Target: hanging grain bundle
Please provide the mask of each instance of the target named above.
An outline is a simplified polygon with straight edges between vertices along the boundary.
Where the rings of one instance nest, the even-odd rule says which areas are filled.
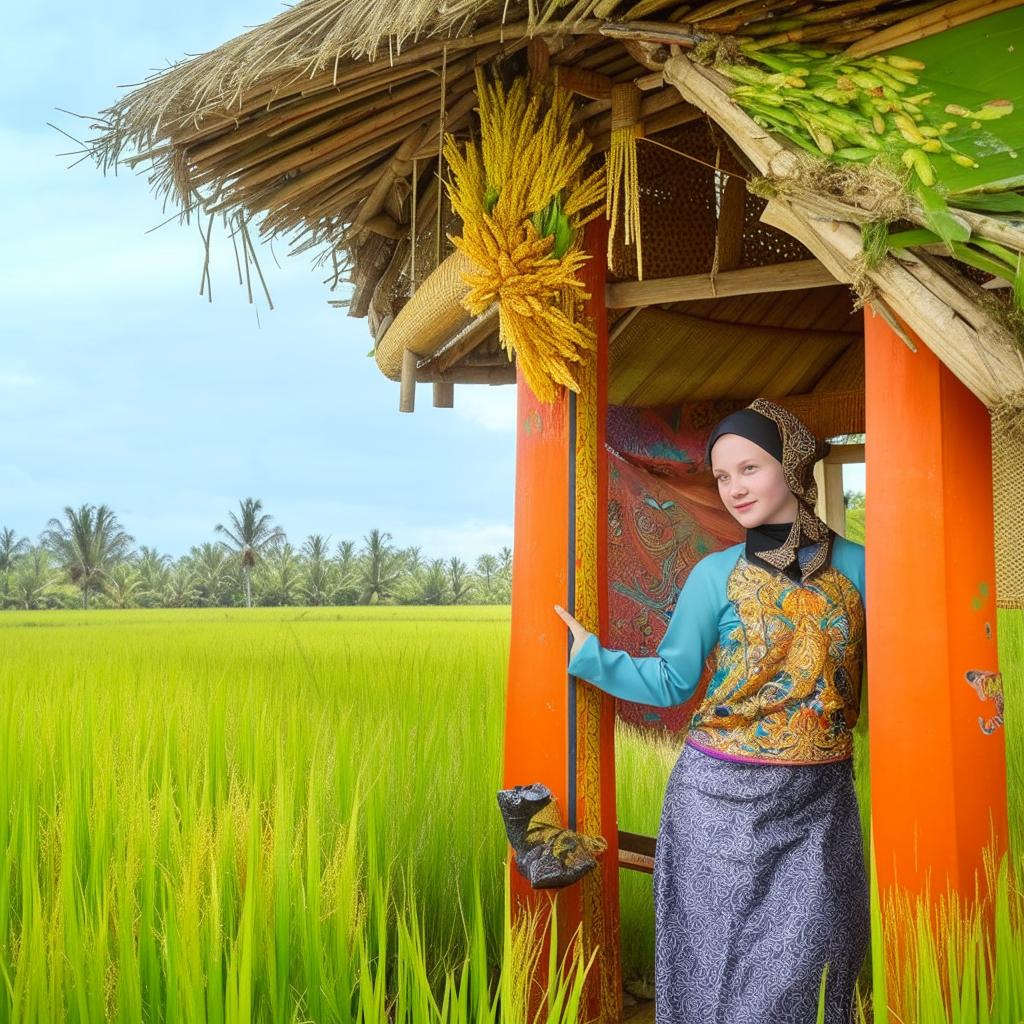
[[[613,261],[615,235],[617,231],[620,207],[622,211],[624,241],[626,245],[635,244],[638,279],[643,280],[643,266],[640,219],[640,204],[636,141],[644,135],[643,123],[640,119],[641,91],[633,83],[615,84],[611,90],[611,138],[606,160],[606,214],[609,224],[607,257],[610,266]]]
[[[445,157],[452,175],[448,185],[453,210],[462,218],[463,236],[450,239],[476,266],[462,276],[471,289],[462,301],[467,311],[478,316],[496,301],[499,309],[499,338],[511,361],[513,351],[529,386],[540,401],[554,402],[561,386],[579,392],[576,368],[596,346],[595,332],[581,319],[581,306],[587,297],[577,272],[590,256],[579,247],[580,228],[599,212],[604,190],[603,171],[582,177],[591,144],[571,126],[572,103],[569,92],[555,87],[545,112],[540,91],[528,93],[526,80],[518,79],[507,92],[499,80],[488,85],[479,69],[477,74],[480,120],[480,148],[470,142],[463,149],[450,134],[445,140]]]

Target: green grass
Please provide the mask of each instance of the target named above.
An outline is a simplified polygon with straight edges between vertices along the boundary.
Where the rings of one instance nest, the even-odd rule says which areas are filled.
[[[0,627],[0,1021],[364,1021],[525,1021],[524,987],[531,959],[541,954],[538,935],[508,929],[502,876],[506,846],[494,794],[500,786],[503,703],[508,647],[508,608],[479,607],[7,613]],[[619,729],[618,775],[621,828],[653,834],[677,746]],[[653,924],[649,876],[623,871],[623,964],[627,978],[651,979]],[[1004,992],[1015,971],[1024,977],[1024,931],[1019,894],[1005,878],[993,968]],[[920,930],[919,968],[900,987],[930,1005],[950,938]],[[570,1024],[584,965],[577,957],[543,1006],[541,1019]],[[985,950],[966,941],[972,985],[956,981],[961,1003],[975,1003]],[[1022,725],[1007,711],[1011,788],[1022,779]],[[1024,616],[999,620],[1005,644],[1024,640]],[[862,737],[857,746],[857,777],[866,781]]]

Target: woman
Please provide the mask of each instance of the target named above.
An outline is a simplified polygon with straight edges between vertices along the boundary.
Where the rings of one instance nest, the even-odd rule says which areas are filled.
[[[668,782],[657,841],[654,875],[656,926],[655,991],[657,1024],[809,1024],[815,1020],[822,971],[828,963],[825,1022],[843,1024],[851,1020],[855,985],[869,938],[869,901],[852,767],[852,731],[859,715],[864,631],[864,548],[835,535],[814,513],[813,464],[829,450],[797,418],[773,402],[759,399],[721,421],[709,435],[708,456],[725,507],[746,530],[746,541],[702,558],[686,579],[656,656],[638,658],[606,648],[562,607],[554,607],[574,634],[568,671],[623,699],[659,706],[680,704],[694,693],[707,658],[714,653],[714,672]]]

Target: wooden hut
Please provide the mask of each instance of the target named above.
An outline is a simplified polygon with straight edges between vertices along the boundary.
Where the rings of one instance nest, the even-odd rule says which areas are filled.
[[[600,868],[557,896],[563,936],[579,922],[588,948],[601,947],[589,994],[601,1021],[619,1020],[618,876],[620,865],[650,869],[653,841],[619,833],[615,805],[613,700],[566,674],[568,638],[551,607],[560,602],[611,646],[652,653],[687,569],[702,552],[732,539],[692,451],[715,417],[762,394],[785,402],[823,436],[866,434],[866,447],[839,446],[821,473],[821,511],[843,532],[841,461],[866,459],[870,737],[874,850],[881,893],[949,885],[971,897],[986,841],[1006,849],[1005,743],[994,712],[999,704],[996,607],[1024,608],[1023,517],[1016,512],[1024,467],[1022,318],[1024,233],[1012,143],[985,159],[968,138],[957,162],[935,160],[940,188],[920,190],[874,164],[861,174],[817,132],[804,139],[772,130],[724,67],[760,67],[756,54],[799,53],[802,47],[855,60],[898,50],[934,70],[973,47],[972,103],[1024,100],[1013,51],[1024,61],[1024,12],[1015,0],[710,0],[575,0],[425,3],[384,0],[302,0],[267,24],[158,75],[108,109],[93,151],[102,164],[150,162],[153,186],[209,231],[223,220],[257,279],[253,235],[286,237],[351,289],[347,315],[366,318],[380,371],[398,384],[398,409],[413,412],[416,383],[431,383],[434,406],[453,406],[455,384],[514,385],[518,395],[512,625],[505,760],[507,785],[543,781],[553,790],[570,826],[609,840]],[[517,349],[500,292],[466,303],[478,266],[450,241],[467,233],[447,187],[450,158],[479,141],[479,83],[519,79],[545,112],[555,90],[570,95],[566,126],[590,147],[583,174],[610,165],[609,216],[593,217],[572,239],[586,294],[543,300],[586,329],[556,375],[520,333]],[[938,96],[965,83],[949,75],[926,83]],[[1000,121],[1001,138],[1022,133],[1017,113]],[[518,899],[539,898],[513,873]]]

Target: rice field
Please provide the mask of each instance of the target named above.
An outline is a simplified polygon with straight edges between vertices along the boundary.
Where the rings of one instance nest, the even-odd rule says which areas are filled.
[[[508,607],[378,607],[5,613],[0,621],[0,1021],[151,1021],[526,1022],[525,983],[540,946],[535,928],[509,929],[503,879],[505,840],[494,796],[501,784],[502,703],[508,650]],[[653,833],[676,747],[622,729],[619,744],[620,827]],[[996,969],[1003,982],[993,1017],[957,1015],[957,1021],[1019,1021],[1024,1010],[1024,933],[1019,892],[1004,879]],[[630,986],[649,995],[653,941],[650,878],[623,871],[623,964]],[[932,1021],[943,943],[961,941],[953,960],[979,975],[968,921],[954,937],[920,935],[923,970],[911,965],[900,1000],[917,999],[923,1010],[905,1020]],[[563,969],[542,1010],[542,1021],[572,1024],[585,966],[578,956]],[[1022,779],[1024,737],[1011,707],[1006,710],[1012,787]],[[865,744],[858,743],[858,776],[866,781]],[[977,1002],[976,980],[957,999]]]

